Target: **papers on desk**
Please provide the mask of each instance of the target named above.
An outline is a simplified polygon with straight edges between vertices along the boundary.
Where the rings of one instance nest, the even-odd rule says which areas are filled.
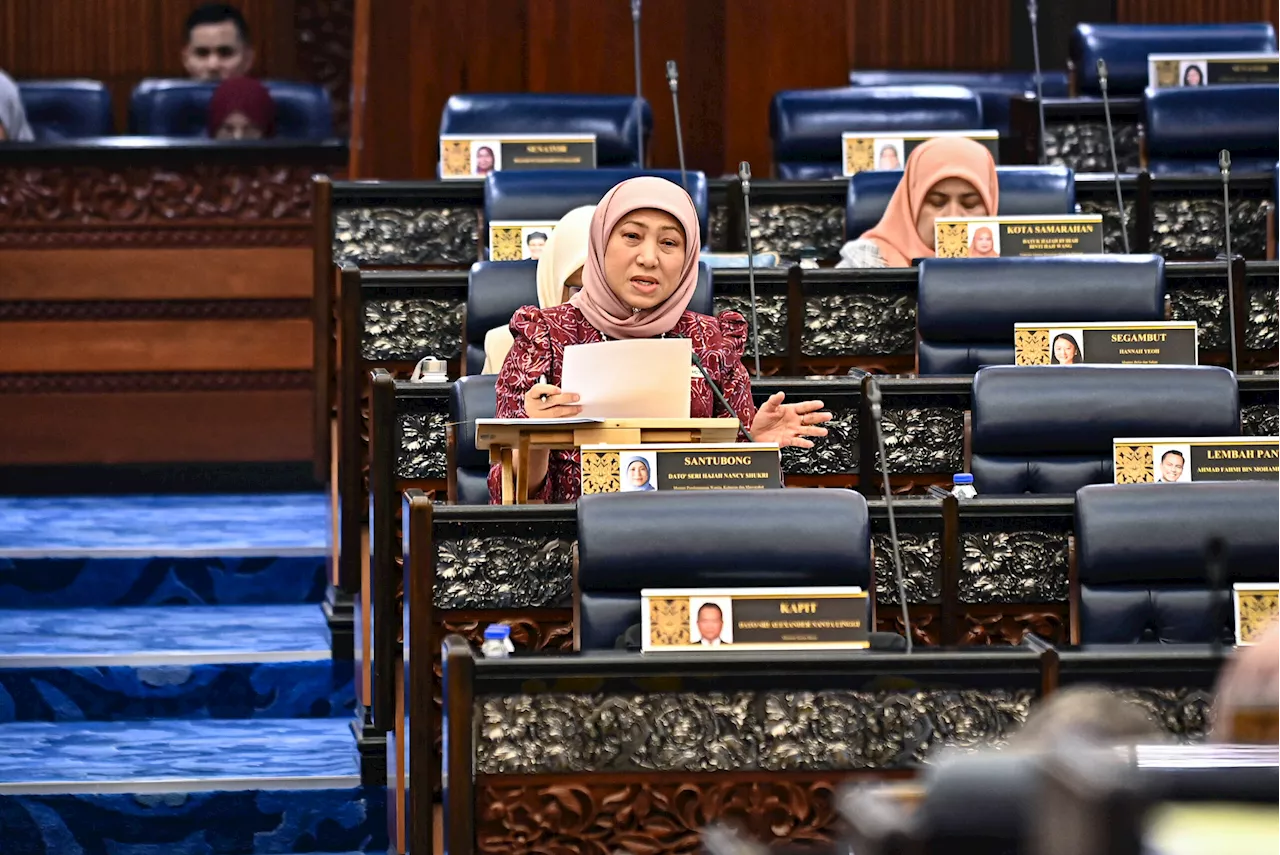
[[[564,360],[560,386],[564,391],[579,394],[583,417],[610,419],[653,418],[689,418],[692,362],[691,342],[686,338],[620,340],[569,346],[564,349]]]

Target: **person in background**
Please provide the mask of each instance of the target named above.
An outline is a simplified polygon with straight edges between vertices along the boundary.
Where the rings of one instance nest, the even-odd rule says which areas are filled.
[[[573,209],[561,218],[548,238],[538,261],[536,278],[539,307],[545,310],[559,305],[570,299],[582,287],[582,272],[587,256],[588,232],[595,206],[584,206]],[[502,326],[489,330],[484,341],[485,361],[482,374],[494,374],[500,371],[514,340],[509,326]]]
[[[275,103],[265,86],[257,80],[241,77],[225,81],[218,86],[210,101],[207,120],[207,129],[210,137],[217,140],[255,140],[273,137],[275,130]]]
[[[216,82],[247,75],[254,61],[254,52],[247,23],[242,13],[233,5],[221,3],[207,3],[192,11],[185,23],[186,41],[182,55],[183,65],[192,80]]]
[[[28,122],[18,87],[11,77],[0,70],[0,141],[30,142],[34,140],[34,133]]]
[[[937,218],[997,216],[998,212],[998,183],[994,159],[986,147],[972,139],[949,137],[932,139],[916,147],[909,155],[903,175],[879,223],[861,236],[842,247],[837,268],[909,267],[914,259],[935,257],[934,224]]]
[[[1032,707],[1025,724],[1010,738],[1010,747],[1016,750],[1046,750],[1071,738],[1112,746],[1157,743],[1168,740],[1167,734],[1147,708],[1102,686],[1078,685],[1057,690],[1042,702]]]
[[[1274,618],[1252,645],[1238,648],[1222,671],[1215,693],[1210,740],[1221,743],[1276,744],[1280,736],[1277,731],[1278,701],[1280,694],[1280,624]]]

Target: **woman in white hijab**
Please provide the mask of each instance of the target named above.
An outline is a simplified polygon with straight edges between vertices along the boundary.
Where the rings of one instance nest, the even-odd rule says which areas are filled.
[[[596,206],[584,206],[569,211],[556,225],[545,245],[538,263],[536,275],[539,307],[545,309],[567,302],[582,286],[582,269],[586,262],[589,227]],[[514,340],[508,325],[488,330],[484,341],[485,361],[482,374],[498,374]]]
[[[34,134],[27,120],[25,110],[16,83],[4,72],[0,71],[0,141],[14,141],[25,142],[34,140]]]

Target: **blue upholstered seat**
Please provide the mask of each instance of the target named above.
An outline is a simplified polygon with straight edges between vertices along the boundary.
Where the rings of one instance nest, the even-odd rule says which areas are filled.
[[[845,132],[899,130],[971,130],[984,128],[981,101],[973,91],[955,86],[854,87],[781,91],[773,97],[770,112],[770,131],[773,144],[773,163],[776,176],[783,179],[810,179],[839,177],[842,173],[841,135]]]
[[[1148,169],[1154,175],[1186,173],[1219,174],[1219,150],[1231,151],[1233,174],[1264,173],[1273,171],[1280,156],[1280,85],[1262,84],[1241,84],[1147,90],[1144,97],[1144,115]]]
[[[1071,494],[1085,485],[1112,482],[1113,440],[1118,437],[1203,436],[1239,436],[1239,410],[1236,377],[1230,370],[1211,366],[1078,366],[998,366],[983,368],[973,377],[970,468],[979,494]]]
[[[866,502],[861,495],[845,489],[816,490],[663,492],[585,495],[577,502],[578,566],[575,593],[576,630],[583,650],[611,648],[628,627],[640,623],[640,592],[643,588],[857,586],[871,592],[874,601],[869,520]]]
[[[1075,512],[1075,585],[1072,592],[1073,607],[1077,608],[1081,643],[1127,643],[1149,640],[1165,642],[1208,642],[1220,636],[1219,620],[1230,620],[1230,607],[1214,615],[1205,559],[1208,540],[1220,536],[1227,546],[1225,587],[1236,582],[1275,582],[1280,572],[1280,496],[1275,481],[1089,486],[1077,492]]]
[[[1154,53],[1185,53],[1196,54],[1232,52],[1277,52],[1276,30],[1268,23],[1186,24],[1102,24],[1080,23],[1072,34],[1069,54],[1075,70],[1078,94],[1085,95],[1100,95],[1096,64],[1099,57],[1107,62],[1109,92],[1112,96],[1141,94],[1148,84],[1148,55]]]
[[[849,82],[853,87],[942,85],[959,86],[973,91],[981,100],[983,121],[986,127],[998,130],[1002,135],[1009,132],[1010,98],[1036,92],[1034,73],[1022,71],[986,72],[919,70],[855,70],[850,72]],[[1065,71],[1043,72],[1042,87],[1044,97],[1065,97],[1068,93],[1068,79]]]
[[[634,97],[609,95],[521,93],[454,94],[447,101],[441,118],[440,133],[485,136],[511,134],[595,134],[598,167],[641,167],[636,130],[637,114]],[[652,113],[647,101],[643,101],[640,112],[644,136],[647,142],[653,127]]]
[[[1075,213],[1075,178],[1073,169],[1060,166],[997,166],[999,193],[999,214],[1004,215],[1026,215]],[[878,223],[901,179],[902,171],[864,171],[851,177],[848,184],[846,214],[846,239],[853,240]]]
[[[130,105],[130,133],[144,135],[178,137],[200,137],[206,135],[208,106],[218,84],[181,79],[146,79],[133,90]],[[316,141],[333,137],[332,109],[327,93],[319,85],[289,81],[263,80],[276,105],[276,138]]]
[[[495,418],[496,413],[495,374],[464,377],[454,382],[450,392],[449,419],[455,439],[449,464],[456,484],[455,502],[459,504],[484,505],[490,501],[487,479],[490,466],[487,450],[478,449],[475,444],[475,419]]]
[[[113,134],[112,105],[110,95],[103,82],[94,80],[27,80],[17,84],[28,120],[37,141],[49,141],[106,136]]]
[[[1027,322],[1162,321],[1165,317],[1164,259],[1156,255],[965,259],[925,259],[920,264],[917,313],[919,374],[950,375],[973,373],[984,366],[1014,363],[1014,324]]]

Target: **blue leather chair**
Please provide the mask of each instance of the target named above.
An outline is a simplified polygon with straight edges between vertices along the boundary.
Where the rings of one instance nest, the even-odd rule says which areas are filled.
[[[578,557],[574,598],[575,648],[585,650],[612,648],[629,627],[640,623],[640,591],[644,588],[858,586],[870,592],[869,603],[874,603],[869,517],[865,498],[851,490],[809,490],[661,492],[654,494],[599,494],[582,496],[577,505]]]
[[[1237,382],[1229,369],[1207,366],[998,366],[983,368],[974,375],[970,431],[965,456],[979,494],[1070,494],[1087,485],[1113,481],[1113,440],[1118,437],[1203,436],[1237,436],[1240,432]]]
[[[1096,64],[1099,57],[1107,62],[1109,93],[1113,96],[1140,95],[1148,84],[1148,53],[1184,53],[1197,54],[1229,52],[1277,52],[1275,29],[1268,23],[1188,24],[1149,25],[1080,23],[1071,36],[1069,55],[1074,68],[1077,93],[1083,96],[1100,96]]]
[[[1003,215],[1026,215],[1076,213],[1074,170],[1061,166],[997,166],[999,192],[999,213]],[[846,240],[853,240],[878,223],[901,179],[903,171],[870,171],[854,174],[848,183],[846,216]]]
[[[770,128],[775,176],[782,179],[817,179],[842,176],[841,136],[844,132],[907,130],[971,130],[984,128],[981,101],[973,91],[955,86],[904,86],[900,87],[856,87],[781,91],[774,96],[770,110]]]
[[[453,94],[445,104],[439,133],[492,136],[506,134],[555,134],[594,133],[596,137],[597,167],[640,167],[636,133],[637,114],[634,96],[521,93],[509,94]],[[645,99],[640,111],[647,152],[653,125],[651,107]]]
[[[984,366],[1014,363],[1014,324],[1027,322],[1118,321],[1161,321],[1165,319],[1164,259],[1155,255],[968,259],[926,259],[920,263],[917,318],[918,340],[918,372],[922,375],[972,374]]]
[[[465,374],[478,375],[484,366],[484,340],[488,330],[508,325],[514,313],[522,306],[538,304],[536,280],[537,261],[524,260],[507,262],[484,261],[473,264],[469,274],[464,334]],[[705,262],[700,262],[697,286],[688,308],[692,311],[704,314],[713,314],[713,280],[711,270]]]
[[[1232,153],[1232,174],[1265,173],[1273,171],[1280,156],[1280,112],[1276,109],[1280,96],[1280,85],[1243,84],[1184,88],[1148,89],[1144,95],[1145,139],[1148,171],[1153,175],[1198,173],[1219,174],[1218,155],[1224,147]]]
[[[450,394],[447,446],[449,482],[449,500],[455,504],[486,505],[490,502],[487,480],[490,467],[488,451],[479,449],[475,446],[475,419],[495,418],[496,410],[495,375],[478,375],[461,378],[453,383]]]
[[[580,206],[597,204],[606,192],[621,181],[643,175],[652,175],[680,184],[681,178],[679,170],[643,170],[636,168],[607,168],[592,170],[501,171],[490,173],[485,180],[485,221],[518,220],[556,221],[571,210]],[[702,242],[706,244],[708,237],[708,189],[705,174],[700,171],[690,171],[686,173],[687,188],[698,213]]]
[[[1275,482],[1223,482],[1215,483],[1113,485],[1084,487],[1076,495],[1073,576],[1071,590],[1075,643],[1132,643],[1142,641],[1205,643],[1220,638],[1231,613],[1229,606],[1215,615],[1206,570],[1206,545],[1212,537],[1222,537],[1227,546],[1225,588],[1236,582],[1275,582],[1280,571],[1280,509]]]
[[[978,95],[981,101],[983,121],[986,126],[998,130],[1003,135],[1009,133],[1010,102],[1012,98],[1036,91],[1034,74],[1023,71],[984,72],[960,71],[913,71],[855,70],[850,72],[849,83],[853,86],[899,86],[948,85],[966,88]],[[1042,89],[1045,97],[1065,97],[1068,93],[1068,78],[1065,71],[1050,71],[1042,74]]]
[[[27,117],[37,141],[51,141],[108,136],[114,133],[110,95],[102,81],[92,80],[28,80],[17,83]]]
[[[130,133],[144,135],[193,138],[206,136],[207,130],[207,112],[216,84],[182,79],[146,79],[133,90],[130,103]],[[327,93],[319,85],[289,81],[263,80],[276,105],[276,138],[315,141],[333,137],[332,108]]]

